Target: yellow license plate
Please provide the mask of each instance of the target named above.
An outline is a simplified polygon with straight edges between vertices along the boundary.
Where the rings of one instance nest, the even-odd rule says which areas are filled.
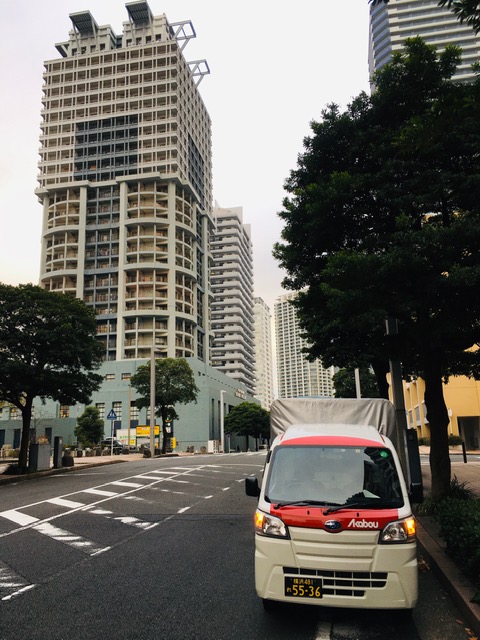
[[[285,596],[294,597],[313,599],[318,599],[322,597],[322,581],[316,578],[298,577],[285,577]]]

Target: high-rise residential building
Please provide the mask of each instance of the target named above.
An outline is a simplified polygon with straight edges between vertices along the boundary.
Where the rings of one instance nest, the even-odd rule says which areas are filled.
[[[391,60],[392,52],[402,50],[406,38],[419,35],[429,44],[435,45],[440,51],[448,44],[454,44],[462,48],[462,61],[456,72],[454,79],[471,80],[474,76],[470,65],[480,60],[480,35],[476,35],[471,27],[465,23],[461,24],[450,9],[438,6],[438,0],[392,0],[387,4],[382,3],[370,8],[370,40],[369,63],[370,74],[381,68]]]
[[[306,355],[302,350],[309,344],[302,336],[295,308],[290,302],[296,298],[297,293],[288,293],[281,296],[275,301],[274,310],[276,346],[278,389],[278,397],[283,398],[306,397],[333,397],[334,393],[333,381],[334,367],[324,368],[319,360],[311,362],[307,360]]]
[[[256,391],[255,396],[260,400],[261,404],[266,410],[270,410],[270,406],[274,399],[273,376],[272,332],[271,329],[271,314],[268,306],[261,297],[255,297],[253,310],[254,316],[254,329],[256,376]]]
[[[211,247],[213,258],[211,273],[211,282],[213,297],[211,312],[213,339],[211,351],[213,366],[235,380],[244,383],[251,394],[255,394],[255,366],[253,312],[253,263],[250,225],[243,223],[243,211],[241,207],[225,208],[215,207],[213,214],[215,227],[211,237]]]
[[[67,41],[56,44],[60,57],[44,62],[39,185],[36,194],[43,208],[40,284],[46,289],[83,299],[96,313],[97,333],[105,348],[105,360],[100,370],[105,381],[90,400],[104,420],[105,435],[115,431],[120,437],[137,439],[149,419],[146,411],[135,406],[138,395],[129,382],[133,374],[152,357],[186,358],[193,371],[198,389],[197,402],[176,407],[175,434],[180,450],[217,450],[222,447],[222,419],[233,405],[251,398],[253,338],[245,331],[244,361],[247,372],[240,380],[233,380],[211,366],[211,292],[212,177],[211,121],[197,86],[210,70],[205,60],[186,61],[184,50],[195,31],[190,21],[171,23],[164,14],[154,17],[146,1],[126,3],[127,17],[120,36],[109,25],[99,26],[88,10],[71,14],[72,27]],[[59,434],[67,445],[75,442],[74,427],[85,406],[66,407],[48,400],[45,405],[38,404],[36,425],[50,439]],[[15,443],[19,433],[16,412],[0,411],[0,439]],[[247,244],[239,267],[246,285],[238,291],[242,304],[248,305],[248,288],[251,284],[251,247]]]
[[[44,288],[77,296],[96,309],[98,334],[105,346],[107,361],[148,357],[153,345],[160,357],[193,357],[209,362],[209,307],[211,300],[208,280],[212,190],[210,118],[196,85],[208,70],[206,62],[187,63],[182,50],[194,33],[191,22],[169,23],[165,15],[153,16],[147,2],[126,3],[128,15],[121,35],[116,35],[111,26],[99,26],[89,11],[70,14],[73,27],[67,41],[55,45],[61,57],[45,62],[41,135],[39,187],[36,192],[43,205],[43,222],[40,282]]]

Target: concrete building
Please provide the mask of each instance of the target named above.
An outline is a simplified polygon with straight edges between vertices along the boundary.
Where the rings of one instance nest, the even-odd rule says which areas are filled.
[[[241,207],[225,208],[215,207],[213,214],[215,226],[211,238],[211,247],[213,258],[211,273],[211,283],[213,295],[211,314],[213,340],[211,352],[213,366],[231,378],[244,384],[251,395],[255,395],[255,364],[253,310],[253,263],[250,225],[243,223],[243,211]]]
[[[471,27],[466,24],[461,24],[451,10],[445,7],[439,7],[437,0],[395,0],[386,4],[382,3],[374,7],[370,7],[370,39],[369,66],[370,74],[380,69],[391,60],[392,52],[402,50],[406,38],[419,35],[429,44],[435,45],[440,51],[448,44],[454,44],[462,48],[462,61],[457,70],[454,79],[471,80],[474,76],[470,65],[480,60],[480,35],[476,35]]]
[[[309,362],[301,350],[309,344],[301,335],[299,324],[295,309],[291,302],[296,297],[296,293],[287,293],[276,299],[274,309],[278,388],[278,397],[282,398],[305,397],[311,396],[318,397],[333,397],[334,393],[333,381],[334,367],[324,368],[319,361]]]
[[[72,27],[67,41],[55,45],[61,57],[44,62],[39,185],[36,193],[43,208],[40,284],[46,289],[78,297],[96,310],[98,336],[105,348],[104,384],[91,400],[104,414],[106,435],[110,433],[109,411],[114,408],[117,429],[146,423],[145,411],[137,415],[128,378],[151,357],[186,358],[196,373],[201,391],[197,404],[176,408],[180,416],[175,434],[179,442],[201,448],[214,439],[219,447],[221,416],[248,396],[253,386],[249,376],[234,381],[210,366],[212,292],[210,287],[212,211],[211,121],[197,86],[209,71],[206,61],[188,62],[183,51],[195,32],[190,21],[170,23],[165,15],[153,16],[147,1],[126,3],[127,17],[120,36],[109,25],[99,26],[88,10],[71,14]],[[35,426],[71,442],[75,420],[85,407],[63,407],[37,404]],[[18,419],[13,408],[5,407],[0,418],[0,443],[15,441]],[[251,270],[244,275],[247,285],[251,277]]]
[[[254,318],[254,332],[255,352],[256,374],[256,391],[255,395],[265,409],[270,411],[270,405],[274,399],[273,376],[273,360],[272,345],[271,314],[268,305],[259,297],[255,297],[253,310]]]

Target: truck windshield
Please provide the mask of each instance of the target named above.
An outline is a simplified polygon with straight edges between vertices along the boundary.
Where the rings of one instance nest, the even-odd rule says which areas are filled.
[[[343,505],[349,502],[365,505],[383,502],[390,507],[399,507],[403,505],[403,497],[394,459],[389,449],[378,447],[345,447],[306,445],[285,445],[276,447],[272,457],[265,493],[266,500],[275,503],[317,501],[333,505]]]

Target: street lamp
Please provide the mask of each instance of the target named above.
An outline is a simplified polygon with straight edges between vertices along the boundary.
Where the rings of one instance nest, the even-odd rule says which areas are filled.
[[[220,390],[220,452],[224,453],[224,398],[225,390]]]
[[[153,457],[155,453],[155,348],[152,344],[151,352],[150,369],[150,445],[151,457]]]

